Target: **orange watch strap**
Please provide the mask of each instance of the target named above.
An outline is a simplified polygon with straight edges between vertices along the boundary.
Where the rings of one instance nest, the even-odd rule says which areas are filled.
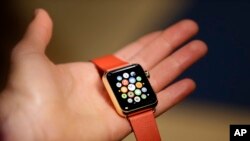
[[[104,56],[101,57],[97,58],[96,58],[90,61],[93,62],[98,68],[100,73],[101,72],[105,72],[110,69],[114,69],[113,68],[127,64],[129,63],[127,62],[126,62],[120,59],[113,55],[108,55]]]
[[[133,115],[129,115],[128,118],[131,124],[133,130],[136,137],[137,141],[160,141],[160,135],[157,126],[154,116],[154,114],[152,110],[148,110],[150,111],[143,112],[139,114]],[[91,60],[97,67],[99,72],[102,73],[114,68],[124,65],[128,64],[128,62],[126,62],[120,59],[113,55],[107,55],[102,57],[101,57]]]
[[[150,110],[136,115],[128,116],[128,118],[135,134],[137,141],[159,141],[161,140],[160,135],[158,130],[156,121],[154,117],[154,114],[152,110]]]

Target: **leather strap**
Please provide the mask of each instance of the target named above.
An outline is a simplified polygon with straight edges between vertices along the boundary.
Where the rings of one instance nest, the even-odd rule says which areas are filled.
[[[96,58],[90,61],[93,62],[98,68],[100,73],[101,70],[101,72],[105,72],[109,70],[123,65],[128,64],[128,62],[123,61],[115,56],[113,55],[108,55],[104,56],[101,57],[97,58]]]
[[[158,130],[156,121],[154,117],[154,114],[152,110],[150,110],[136,115],[128,116],[128,118],[135,134],[137,141],[159,141],[161,140],[160,135]]]
[[[154,114],[152,110],[148,110],[150,111],[143,112],[135,115],[129,115],[128,118],[131,124],[133,130],[136,137],[137,141],[160,141],[160,135],[157,126],[154,116]],[[92,62],[97,66],[99,73],[102,73],[114,68],[127,64],[129,63],[124,61],[123,61],[115,56],[113,55],[107,55],[102,57],[96,58],[90,61]]]

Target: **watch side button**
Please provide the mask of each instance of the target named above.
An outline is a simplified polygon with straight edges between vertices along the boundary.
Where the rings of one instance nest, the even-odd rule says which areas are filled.
[[[150,78],[150,75],[148,71],[145,71],[145,74],[147,78]]]

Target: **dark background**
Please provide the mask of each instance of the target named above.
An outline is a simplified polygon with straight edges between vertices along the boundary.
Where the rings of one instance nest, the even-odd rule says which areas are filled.
[[[196,20],[200,27],[200,32],[195,38],[204,40],[207,44],[209,48],[207,56],[187,71],[184,75],[195,79],[198,86],[194,94],[189,98],[196,100],[200,100],[230,104],[234,105],[250,107],[250,44],[249,39],[250,27],[250,1],[222,0],[215,1],[197,0],[193,4],[184,15],[181,15],[175,19],[177,21],[184,18],[188,18]]]

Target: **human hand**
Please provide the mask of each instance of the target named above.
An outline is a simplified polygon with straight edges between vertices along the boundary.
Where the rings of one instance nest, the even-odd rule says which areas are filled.
[[[44,10],[41,9],[36,11],[36,16],[29,26],[24,37],[16,46],[13,50],[11,58],[11,70],[6,87],[0,96],[0,119],[1,131],[0,136],[3,140],[14,141],[23,140],[27,141],[32,140],[61,140],[71,140],[75,141],[80,140],[120,140],[126,136],[132,131],[129,122],[124,118],[119,116],[115,111],[107,93],[102,83],[97,70],[91,62],[79,62],[56,65],[48,59],[44,52],[51,36],[52,28],[52,22],[47,14]],[[192,92],[195,88],[195,84],[193,80],[187,78],[174,83],[170,85],[170,83],[192,64],[206,54],[207,48],[205,44],[201,41],[192,41],[180,48],[177,48],[197,33],[198,29],[197,25],[192,21],[188,20],[184,20],[162,31],[151,33],[132,43],[115,53],[116,56],[128,62],[141,64],[143,68],[149,71],[151,75],[150,82],[158,97],[158,103],[155,114],[157,116],[166,111]]]

